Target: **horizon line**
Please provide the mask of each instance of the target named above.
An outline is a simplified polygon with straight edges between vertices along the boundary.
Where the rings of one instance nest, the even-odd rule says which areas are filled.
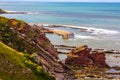
[[[111,2],[105,1],[0,1],[1,2],[75,2],[75,3],[80,2],[84,2],[88,3],[86,2],[91,3],[120,3],[120,1],[116,2],[118,1],[109,1]]]

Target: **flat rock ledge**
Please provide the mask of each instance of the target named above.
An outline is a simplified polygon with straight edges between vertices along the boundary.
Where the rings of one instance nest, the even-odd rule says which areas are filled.
[[[55,25],[55,27],[53,27],[53,25],[48,25],[46,26],[42,24],[37,24],[39,25],[32,23],[30,23],[28,24],[34,27],[41,30],[41,32],[45,33],[49,33],[56,34],[62,36],[63,39],[67,39],[74,38],[74,34],[72,32],[64,30],[54,29],[56,27],[59,27],[59,25]]]

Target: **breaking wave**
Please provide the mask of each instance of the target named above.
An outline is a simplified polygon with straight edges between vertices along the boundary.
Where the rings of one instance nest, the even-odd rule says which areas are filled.
[[[98,28],[88,27],[75,26],[73,26],[64,25],[62,26],[73,28],[79,29],[85,32],[90,32],[92,34],[119,34],[120,32],[115,30],[111,30]]]

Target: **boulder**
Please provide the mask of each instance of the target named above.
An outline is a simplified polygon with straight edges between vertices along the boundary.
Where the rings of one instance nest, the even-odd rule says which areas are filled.
[[[105,57],[105,53],[104,52],[92,51],[92,50],[90,47],[89,49],[87,45],[82,45],[84,46],[77,47],[73,49],[72,49],[70,53],[69,52],[66,61],[65,59],[65,64],[69,65],[80,66],[89,66],[104,67],[110,67],[106,64],[105,60],[106,58]]]

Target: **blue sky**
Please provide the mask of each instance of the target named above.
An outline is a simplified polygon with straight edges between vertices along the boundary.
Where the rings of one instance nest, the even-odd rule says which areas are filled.
[[[0,0],[1,1],[35,1],[48,2],[120,2],[120,0]]]

